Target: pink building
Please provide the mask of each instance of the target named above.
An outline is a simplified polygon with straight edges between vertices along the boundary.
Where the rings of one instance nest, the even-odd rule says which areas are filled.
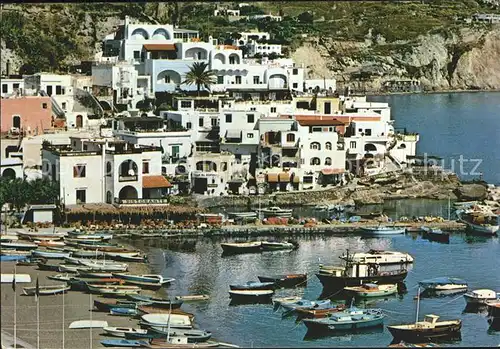
[[[16,133],[21,131],[27,134],[42,134],[44,129],[48,129],[52,127],[52,110],[50,97],[32,96],[25,96],[25,97],[1,99],[1,116],[0,131],[3,133],[11,131]]]

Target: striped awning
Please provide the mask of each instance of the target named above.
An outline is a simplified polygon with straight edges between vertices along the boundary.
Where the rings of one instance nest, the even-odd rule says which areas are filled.
[[[231,139],[241,139],[242,137],[242,131],[238,130],[227,130],[226,134],[226,138]]]
[[[286,172],[283,172],[279,174],[279,182],[290,182],[290,174]]]
[[[275,183],[279,182],[279,177],[277,173],[273,173],[271,174],[267,174],[267,182],[270,183]]]

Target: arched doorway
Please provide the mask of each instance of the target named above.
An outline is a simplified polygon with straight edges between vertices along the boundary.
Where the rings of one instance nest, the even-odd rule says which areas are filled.
[[[120,164],[119,179],[123,181],[124,180],[136,180],[137,178],[138,171],[138,167],[136,163],[132,160],[129,159],[124,161]]]
[[[365,151],[370,152],[375,152],[377,151],[377,147],[374,144],[368,143],[364,145],[366,146],[364,147]]]
[[[21,127],[21,119],[19,115],[16,115],[12,117],[12,124],[14,128],[16,128],[20,129]]]
[[[136,199],[138,198],[138,194],[136,189],[134,187],[130,186],[126,186],[122,188],[119,193],[119,199]]]
[[[9,179],[15,179],[16,177],[16,172],[11,168],[6,168],[2,173],[2,177]]]
[[[78,128],[82,128],[83,126],[83,116],[81,115],[77,115],[76,118],[76,127]]]

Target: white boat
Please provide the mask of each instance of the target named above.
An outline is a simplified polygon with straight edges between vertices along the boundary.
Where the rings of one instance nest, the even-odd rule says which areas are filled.
[[[186,295],[184,296],[176,296],[175,298],[176,300],[189,301],[198,301],[209,300],[211,296],[207,295]]]
[[[138,334],[143,335],[147,334],[148,331],[145,329],[126,327],[104,327],[103,329],[107,334],[118,337],[125,337],[125,334]]]
[[[360,286],[345,287],[344,290],[355,295],[357,297],[364,298],[375,297],[388,296],[397,293],[398,289],[397,284],[385,284],[381,285],[373,284],[364,284]]]
[[[261,250],[262,245],[260,241],[252,241],[254,242],[230,243],[221,243],[221,247],[222,247],[224,253],[231,254],[243,253],[260,252]]]
[[[163,276],[155,274],[151,274],[137,275],[121,273],[112,273],[113,277],[115,277],[123,280],[127,283],[144,286],[153,287],[159,287],[172,282],[176,280],[173,278],[164,278]]]
[[[378,236],[395,235],[404,234],[405,232],[405,228],[401,228],[384,226],[376,226],[372,227],[362,227],[360,228],[363,235],[372,236]]]
[[[330,211],[336,211],[341,212],[345,210],[345,207],[341,205],[337,204],[320,204],[313,207],[313,210],[318,211],[325,211],[329,212]]]
[[[66,245],[64,241],[53,240],[49,239],[43,240],[34,240],[34,243],[42,247],[63,247]]]
[[[294,210],[290,209],[281,209],[280,207],[274,206],[272,207],[266,208],[258,210],[258,212],[261,212],[264,216],[265,217],[291,217]]]
[[[147,324],[151,326],[156,326],[165,327],[169,326],[173,328],[177,328],[192,329],[192,322],[189,316],[185,315],[175,314],[165,314],[157,313],[159,314],[152,313],[154,314],[146,314],[141,317],[142,321]]]
[[[113,295],[122,296],[130,294],[137,294],[141,291],[140,287],[135,286],[115,285],[92,284],[86,284],[90,292],[106,295]]]
[[[438,295],[446,295],[464,292],[467,291],[468,286],[467,282],[463,280],[458,278],[446,277],[439,277],[431,279],[425,280],[419,282],[419,285],[424,288],[424,293],[432,293]]]
[[[36,239],[40,240],[44,238],[52,239],[54,240],[65,237],[67,234],[64,232],[34,232],[16,231],[17,235],[27,237],[31,239]]]
[[[84,266],[89,267],[95,270],[114,272],[120,272],[127,271],[128,269],[128,264],[105,261],[82,260],[81,261],[80,259],[80,263]]]
[[[15,283],[30,283],[31,281],[31,276],[28,274],[18,274],[16,273],[14,278],[14,274],[6,274],[2,273],[1,276],[1,283],[12,283],[15,278]]]
[[[33,243],[17,242],[1,242],[0,245],[1,248],[10,249],[23,250],[27,250],[34,249],[38,248],[38,245]]]
[[[261,244],[263,250],[266,251],[284,250],[288,250],[295,249],[297,246],[292,243],[288,242],[282,242],[266,241],[262,241]]]
[[[76,273],[83,270],[89,271],[92,270],[92,269],[88,267],[84,267],[80,265],[72,265],[60,264],[59,267],[59,271],[61,272],[72,273]]]
[[[302,300],[302,297],[298,296],[290,296],[288,297],[283,297],[273,298],[272,301],[274,305],[289,304],[298,302],[298,301]]]
[[[10,234],[0,234],[0,241],[3,242],[11,242],[16,241],[20,238],[16,235]]]
[[[130,252],[103,252],[105,256],[112,257],[110,258],[121,257],[134,257],[139,255],[141,253],[138,251],[134,251]]]
[[[53,295],[63,293],[69,290],[70,288],[71,287],[65,284],[64,284],[59,285],[39,286],[38,291],[39,295]],[[36,287],[24,287],[23,289],[23,293],[28,296],[32,296],[36,294]]]
[[[251,300],[266,299],[270,299],[274,293],[274,290],[269,289],[271,290],[231,290],[229,291],[230,297],[231,298],[235,300]]]
[[[496,293],[495,291],[488,289],[479,289],[477,290],[473,290],[468,292],[464,294],[465,301],[469,304],[481,304],[485,305],[490,301],[499,300],[500,298],[500,293]]]
[[[40,257],[48,259],[63,259],[71,256],[71,252],[63,252],[45,251],[35,250],[31,252],[31,255],[35,257]]]
[[[47,278],[52,280],[68,282],[72,277],[72,276],[66,273],[66,274],[48,275]]]
[[[91,320],[78,320],[80,321],[75,321],[70,324],[69,328],[72,329],[79,329],[98,328],[103,328],[108,327],[108,325],[107,321]]]
[[[229,218],[257,218],[257,213],[255,212],[251,212],[228,212],[227,214]]]
[[[341,259],[351,261],[355,263],[365,263],[386,264],[390,264],[413,263],[415,259],[409,254],[405,252],[392,251],[382,250],[376,250],[372,249],[367,252],[361,252],[351,253],[347,252],[340,256]]]

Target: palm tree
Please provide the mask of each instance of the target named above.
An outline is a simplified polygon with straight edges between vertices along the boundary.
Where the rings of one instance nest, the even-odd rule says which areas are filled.
[[[199,95],[201,87],[202,86],[208,90],[211,85],[216,83],[214,72],[211,70],[207,70],[208,67],[208,63],[202,62],[196,62],[190,67],[190,71],[186,74],[185,79],[181,84],[189,84],[187,85],[196,84],[197,86],[198,95]]]

